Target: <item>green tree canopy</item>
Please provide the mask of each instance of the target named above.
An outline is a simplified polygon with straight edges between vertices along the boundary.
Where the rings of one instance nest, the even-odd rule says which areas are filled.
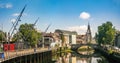
[[[16,42],[22,40],[22,34],[19,32],[18,32],[14,34],[12,40],[12,41]]]
[[[105,44],[113,45],[113,43],[115,36],[115,28],[114,28],[112,23],[108,21],[109,22],[104,23],[100,26],[98,26],[98,33],[96,33],[96,37],[98,44],[102,44],[107,45]]]
[[[0,30],[0,41],[2,42],[6,40],[6,33]]]
[[[15,41],[19,39],[21,40],[21,38],[24,42],[26,44],[32,47],[35,47],[36,46],[38,42],[41,37],[41,33],[37,32],[33,26],[33,24],[29,24],[25,23],[25,24],[20,25],[19,29],[19,33],[18,31],[13,37],[14,42]]]

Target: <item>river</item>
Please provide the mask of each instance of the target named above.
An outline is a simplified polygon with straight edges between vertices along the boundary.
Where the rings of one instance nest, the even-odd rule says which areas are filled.
[[[84,52],[80,52],[66,53],[58,54],[54,56],[53,55],[53,60],[57,60],[53,63],[112,63],[112,62],[107,60],[105,57],[100,54],[96,52],[90,53],[92,52],[85,51]]]

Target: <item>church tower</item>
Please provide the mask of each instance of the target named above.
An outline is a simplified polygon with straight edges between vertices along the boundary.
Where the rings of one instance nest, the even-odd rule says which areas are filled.
[[[91,43],[92,38],[91,31],[89,23],[88,22],[88,26],[86,34],[86,43]]]

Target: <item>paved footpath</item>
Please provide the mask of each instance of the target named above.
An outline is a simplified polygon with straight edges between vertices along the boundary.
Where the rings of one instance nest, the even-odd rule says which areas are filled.
[[[36,52],[35,53],[34,49],[25,49],[21,50],[17,51],[19,50],[12,51],[8,51],[4,52],[5,59],[4,57],[4,59],[0,59],[0,61],[2,61],[12,58],[19,56],[30,54],[37,53],[38,52],[47,51],[49,49],[47,48],[36,48]]]

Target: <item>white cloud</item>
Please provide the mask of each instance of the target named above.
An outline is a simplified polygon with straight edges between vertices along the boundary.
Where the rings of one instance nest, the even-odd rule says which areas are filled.
[[[0,4],[0,8],[7,8],[8,9],[13,7],[13,5],[9,3],[3,4],[4,3]]]
[[[71,31],[75,31],[79,34],[85,34],[87,29],[87,26],[85,25],[80,25],[82,26],[77,26],[67,27],[67,30]]]
[[[6,8],[12,8],[13,6],[13,5],[8,3],[8,4],[5,5]]]
[[[11,16],[18,16],[19,14],[20,13],[15,13]]]
[[[84,12],[80,13],[80,14],[79,18],[83,19],[86,20],[84,19],[89,19],[90,18],[90,14],[87,12]]]
[[[17,17],[15,16],[19,16],[20,13],[15,13],[11,15],[13,16]],[[23,13],[23,16],[27,16],[27,13]]]
[[[11,19],[11,22],[14,23],[16,22],[16,19]]]

